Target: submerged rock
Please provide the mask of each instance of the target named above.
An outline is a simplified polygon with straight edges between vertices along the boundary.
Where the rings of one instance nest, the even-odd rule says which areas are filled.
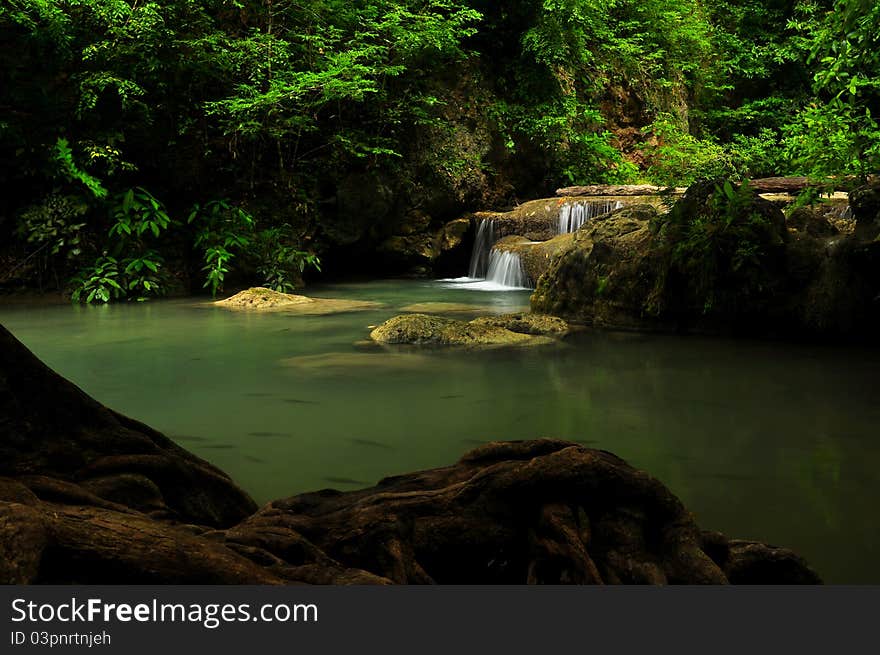
[[[425,355],[416,353],[390,353],[378,347],[376,342],[370,341],[372,348],[375,352],[335,352],[286,358],[280,362],[283,366],[315,372],[342,373],[364,369],[375,369],[379,372],[396,371],[416,371],[421,370],[430,365],[432,360]]]
[[[400,308],[401,311],[414,313],[463,314],[477,314],[492,311],[492,307],[487,305],[477,305],[464,303],[442,302],[423,302],[407,305]]]
[[[526,333],[514,331],[505,327],[501,323],[482,318],[467,322],[444,317],[421,314],[408,314],[392,318],[373,330],[369,335],[373,340],[385,344],[401,344],[484,347],[545,345],[553,343],[553,339],[543,336],[535,336],[536,333]]]
[[[283,310],[294,313],[317,315],[365,310],[381,306],[380,302],[340,299],[316,298],[279,292],[262,287],[254,287],[243,291],[223,300],[217,301],[214,304],[228,309],[266,311]]]
[[[371,488],[344,493],[328,489],[271,502],[258,511],[252,500],[222,473],[154,431],[105,408],[46,367],[4,329],[0,330],[0,584],[290,584],[412,584],[421,583],[520,584],[524,583],[631,584],[818,583],[820,578],[792,551],[754,542],[729,541],[723,534],[702,532],[684,506],[662,483],[611,454],[565,441],[492,442],[474,449],[452,466],[386,478]],[[375,447],[385,444],[354,440]]]

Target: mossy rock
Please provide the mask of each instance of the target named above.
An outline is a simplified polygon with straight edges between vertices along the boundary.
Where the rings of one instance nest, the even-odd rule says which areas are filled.
[[[242,291],[228,298],[216,302],[217,305],[229,308],[252,309],[269,309],[284,306],[311,303],[312,299],[305,296],[284,293],[261,287],[254,287]]]
[[[218,306],[233,310],[254,311],[286,311],[299,314],[320,315],[364,310],[379,307],[380,303],[365,301],[341,299],[316,298],[279,292],[262,287],[254,287],[238,293],[226,299],[213,303]]]
[[[552,344],[554,340],[548,337],[513,331],[480,319],[468,322],[449,318],[424,314],[410,314],[393,317],[369,333],[372,339],[383,344],[397,344],[482,347],[529,346]]]
[[[831,223],[827,216],[818,209],[813,209],[809,207],[798,207],[786,218],[786,223],[789,230],[795,230],[800,233],[804,233],[817,238],[837,236],[841,231]]]
[[[632,205],[592,220],[580,230],[572,234],[567,245],[552,256],[549,266],[539,280],[530,302],[533,313],[558,316],[580,323],[604,327],[628,329],[658,329],[643,317],[642,309],[653,287],[655,258],[651,250],[650,224],[659,214],[652,205]]]
[[[520,236],[508,236],[502,238],[494,244],[493,249],[506,252],[512,252],[518,254],[530,282],[534,284],[549,267],[554,255],[570,246],[574,238],[574,233],[566,233],[545,241],[532,241]]]
[[[618,202],[627,207],[631,205],[647,205],[659,209],[663,207],[663,198],[659,196],[641,196],[637,197],[619,196],[598,196],[594,197],[564,197],[542,198],[526,202],[507,212],[482,212],[473,215],[477,220],[488,219],[495,221],[494,228],[496,237],[519,235],[530,241],[549,241],[558,236],[559,216],[562,209],[567,205],[593,203],[611,206]]]
[[[472,325],[486,326],[500,328],[523,334],[547,336],[560,338],[569,333],[570,327],[566,321],[558,317],[542,314],[524,312],[494,316],[484,316],[471,321]]]

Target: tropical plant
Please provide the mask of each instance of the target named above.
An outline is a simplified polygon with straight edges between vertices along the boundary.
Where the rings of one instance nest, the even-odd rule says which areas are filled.
[[[290,245],[291,241],[290,226],[284,225],[279,227],[266,229],[259,232],[257,236],[257,243],[258,271],[263,279],[263,285],[276,291],[283,292],[290,292],[302,285],[302,273],[308,268],[313,268],[320,271],[320,259],[315,255]]]
[[[73,288],[71,296],[73,301],[89,303],[96,302],[107,303],[114,299],[124,296],[126,292],[120,282],[119,262],[114,258],[106,255],[97,259],[92,266],[85,268],[71,281]]]
[[[187,222],[196,226],[195,246],[202,251],[204,264],[202,270],[205,274],[204,288],[210,288],[213,298],[222,290],[226,276],[232,269],[231,265],[236,256],[250,247],[253,238],[254,220],[251,214],[242,208],[232,205],[227,199],[211,200],[203,205],[197,204],[190,211]]]

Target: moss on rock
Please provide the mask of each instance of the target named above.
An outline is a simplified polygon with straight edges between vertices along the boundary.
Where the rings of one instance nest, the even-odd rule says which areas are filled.
[[[371,309],[382,305],[377,302],[341,299],[316,298],[279,292],[262,287],[254,287],[238,293],[224,300],[216,301],[215,305],[234,310],[259,311],[285,311],[302,314],[319,315]]]
[[[524,312],[494,316],[484,316],[471,321],[472,325],[495,327],[503,328],[515,332],[524,334],[557,337],[564,337],[570,330],[569,324],[561,318],[544,314],[539,314]]]
[[[400,344],[481,347],[526,346],[544,345],[554,343],[553,339],[527,332],[518,332],[482,319],[467,322],[444,317],[421,314],[410,314],[393,317],[369,333],[372,339],[383,344]]]

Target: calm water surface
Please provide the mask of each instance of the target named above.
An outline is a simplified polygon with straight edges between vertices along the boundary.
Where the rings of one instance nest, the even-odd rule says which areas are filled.
[[[326,487],[353,489],[392,474],[452,463],[465,451],[487,440],[558,436],[613,451],[659,478],[684,500],[703,527],[792,547],[809,559],[829,583],[880,583],[880,475],[880,408],[876,401],[880,350],[711,339],[585,333],[566,345],[536,350],[390,353],[354,345],[374,326],[414,302],[440,301],[474,304],[473,315],[526,308],[529,293],[467,290],[433,282],[382,281],[309,288],[310,295],[383,302],[379,309],[326,316],[235,313],[198,301],[168,301],[98,307],[62,306],[0,306],[0,321],[56,370],[107,405],[154,426],[230,474],[260,501]]]

